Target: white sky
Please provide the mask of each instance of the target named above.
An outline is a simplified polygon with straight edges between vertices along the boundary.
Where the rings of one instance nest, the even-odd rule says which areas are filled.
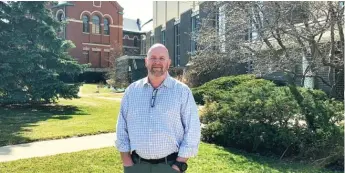
[[[139,18],[143,24],[153,17],[153,1],[149,0],[117,0],[117,1],[124,9],[124,18],[136,19]]]

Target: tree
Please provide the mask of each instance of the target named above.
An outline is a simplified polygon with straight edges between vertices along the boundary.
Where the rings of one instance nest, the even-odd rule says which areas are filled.
[[[57,29],[63,25],[53,17],[51,10],[47,8],[48,2],[0,2],[0,72],[0,104],[25,103],[42,103],[53,102],[60,98],[65,98],[69,99],[78,97],[77,94],[79,90],[80,83],[72,84],[65,83],[58,78],[60,73],[64,73],[70,75],[77,75],[83,71],[84,66],[78,64],[76,60],[68,54],[68,50],[74,47],[73,43],[57,36]]]
[[[118,57],[119,58],[125,55],[135,55],[137,54],[136,50],[132,49],[130,49],[124,50],[122,44],[118,43],[116,41],[112,43],[110,52],[109,63],[110,64],[109,69],[106,75],[108,79],[107,83],[116,88],[122,88],[128,86],[131,81],[130,80],[131,77],[128,75],[130,75],[128,71],[129,65],[127,60],[118,61]]]
[[[109,69],[107,73],[106,74],[108,81],[107,79],[107,83],[111,85],[113,87],[118,87],[118,76],[116,75],[120,75],[117,72],[116,66],[117,64],[117,59],[123,55],[123,48],[120,43],[114,42],[113,43],[111,46],[111,49],[109,55]]]
[[[343,32],[344,16],[344,7],[339,5],[339,2],[264,2],[257,1],[253,2],[222,2],[210,3],[209,8],[206,8],[208,15],[203,21],[196,40],[199,46],[199,50],[192,59],[193,68],[206,69],[214,70],[217,67],[221,67],[225,60],[234,63],[250,63],[253,68],[249,68],[247,71],[263,75],[279,71],[291,74],[294,83],[299,79],[302,86],[308,86],[307,81],[312,82],[309,87],[313,87],[313,81],[315,78],[322,81],[326,85],[330,87],[332,95],[342,95],[342,93],[335,93],[335,86],[343,80],[338,79],[339,74],[344,73],[344,36]],[[205,64],[199,59],[212,59]],[[323,75],[326,71],[329,75]]]

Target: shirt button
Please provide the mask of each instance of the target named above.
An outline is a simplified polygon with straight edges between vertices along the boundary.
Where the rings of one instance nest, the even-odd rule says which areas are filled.
[[[149,117],[152,118],[152,116]]]

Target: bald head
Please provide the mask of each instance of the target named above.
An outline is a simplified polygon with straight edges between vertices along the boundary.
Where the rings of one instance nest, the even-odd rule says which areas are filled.
[[[169,57],[169,53],[167,48],[162,44],[154,44],[148,51],[147,56],[145,59],[145,64],[148,70],[149,74],[149,76],[154,77],[159,77],[157,78],[164,76],[170,67],[171,61]]]
[[[147,57],[150,57],[153,52],[156,52],[154,53],[158,52],[162,54],[166,54],[167,57],[170,58],[169,55],[168,49],[165,47],[165,45],[159,43],[155,43],[157,44],[152,45],[148,51],[147,53]]]

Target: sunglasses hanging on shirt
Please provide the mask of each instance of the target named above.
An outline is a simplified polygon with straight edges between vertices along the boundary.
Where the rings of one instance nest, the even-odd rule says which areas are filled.
[[[154,107],[155,106],[155,102],[158,90],[159,89],[154,89],[152,93],[151,103],[151,107]]]

